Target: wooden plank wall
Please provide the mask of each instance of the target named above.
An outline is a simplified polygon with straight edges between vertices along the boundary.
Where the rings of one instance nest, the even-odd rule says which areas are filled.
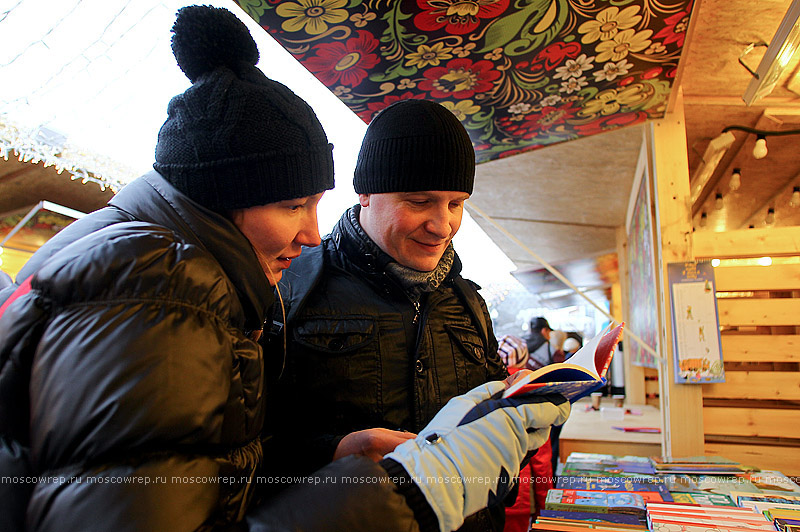
[[[721,233],[703,232],[695,233],[693,241],[696,260],[718,258],[776,257],[775,264],[768,266],[747,265],[727,266],[723,264],[715,269],[717,296],[726,382],[703,385],[703,417],[706,454],[722,455],[764,469],[777,469],[791,476],[800,475],[800,228],[753,229]]]

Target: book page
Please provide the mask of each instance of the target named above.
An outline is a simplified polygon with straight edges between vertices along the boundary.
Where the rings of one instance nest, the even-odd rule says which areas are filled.
[[[583,367],[597,378],[601,376],[598,374],[595,359],[595,355],[598,345],[605,334],[609,331],[610,325],[600,333],[594,337],[578,350],[574,355],[570,357],[566,363]]]
[[[551,364],[525,375],[506,390],[502,396],[505,398],[521,394],[532,393],[537,395],[549,393],[560,393],[570,400],[575,400],[593,391],[605,383],[604,376],[609,365],[616,345],[622,332],[623,324],[620,324],[610,332],[608,327],[602,332],[590,340],[570,358],[567,362]],[[599,369],[596,364],[600,365]]]

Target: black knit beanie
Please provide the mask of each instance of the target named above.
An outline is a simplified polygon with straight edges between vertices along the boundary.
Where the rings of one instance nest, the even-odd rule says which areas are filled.
[[[354,188],[356,193],[410,192],[431,190],[472,192],[475,172],[475,153],[470,139],[464,127],[452,112],[438,103],[425,100],[409,99],[397,102],[385,108],[370,123],[362,143],[354,175]]]
[[[172,29],[172,49],[179,66],[192,83],[191,87],[171,100],[168,107],[168,116],[159,133],[154,168],[179,190],[199,204],[221,213],[315,194],[334,187],[332,148],[318,119],[308,104],[283,85],[267,78],[256,66],[259,56],[257,46],[244,23],[228,10],[207,6],[189,6],[180,9]]]

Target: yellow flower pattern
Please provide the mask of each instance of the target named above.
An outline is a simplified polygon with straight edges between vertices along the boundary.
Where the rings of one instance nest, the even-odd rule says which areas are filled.
[[[577,115],[586,117],[599,115],[606,116],[613,114],[619,111],[623,108],[638,104],[647,99],[650,95],[645,86],[639,83],[619,89],[609,89],[599,92],[593,99],[588,101]]]
[[[458,119],[462,121],[466,119],[468,114],[470,115],[480,111],[480,107],[474,104],[472,99],[462,100],[454,104],[452,101],[445,101],[441,102],[442,105],[453,113]]]
[[[348,13],[346,9],[341,9],[347,5],[347,0],[299,0],[299,2],[282,2],[277,6],[276,13],[286,19],[281,26],[283,30],[289,32],[304,31],[311,35],[319,35],[328,30],[328,24],[338,24],[348,19]]]
[[[428,66],[438,66],[441,61],[453,58],[452,52],[452,48],[445,46],[443,42],[438,42],[430,46],[423,44],[418,47],[416,52],[407,54],[407,66],[416,66],[420,68]]]
[[[595,20],[584,22],[578,29],[579,33],[584,34],[580,41],[585,44],[589,44],[598,40],[604,41],[612,39],[617,35],[619,31],[632,28],[641,21],[642,17],[638,14],[639,6],[634,5],[626,8],[620,12],[618,7],[610,7],[600,12],[597,16]]]
[[[637,33],[632,29],[628,29],[620,32],[610,40],[600,42],[596,48],[597,55],[596,60],[599,64],[610,60],[616,62],[626,57],[629,52],[638,52],[643,50],[649,46],[651,42],[649,39],[653,32],[649,29]]]

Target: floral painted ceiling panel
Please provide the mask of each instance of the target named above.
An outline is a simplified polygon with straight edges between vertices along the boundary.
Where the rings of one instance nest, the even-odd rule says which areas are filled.
[[[664,116],[688,25],[693,0],[366,0],[237,0],[239,5],[365,122],[394,101],[411,98],[437,100],[459,117],[472,138],[478,163]]]

